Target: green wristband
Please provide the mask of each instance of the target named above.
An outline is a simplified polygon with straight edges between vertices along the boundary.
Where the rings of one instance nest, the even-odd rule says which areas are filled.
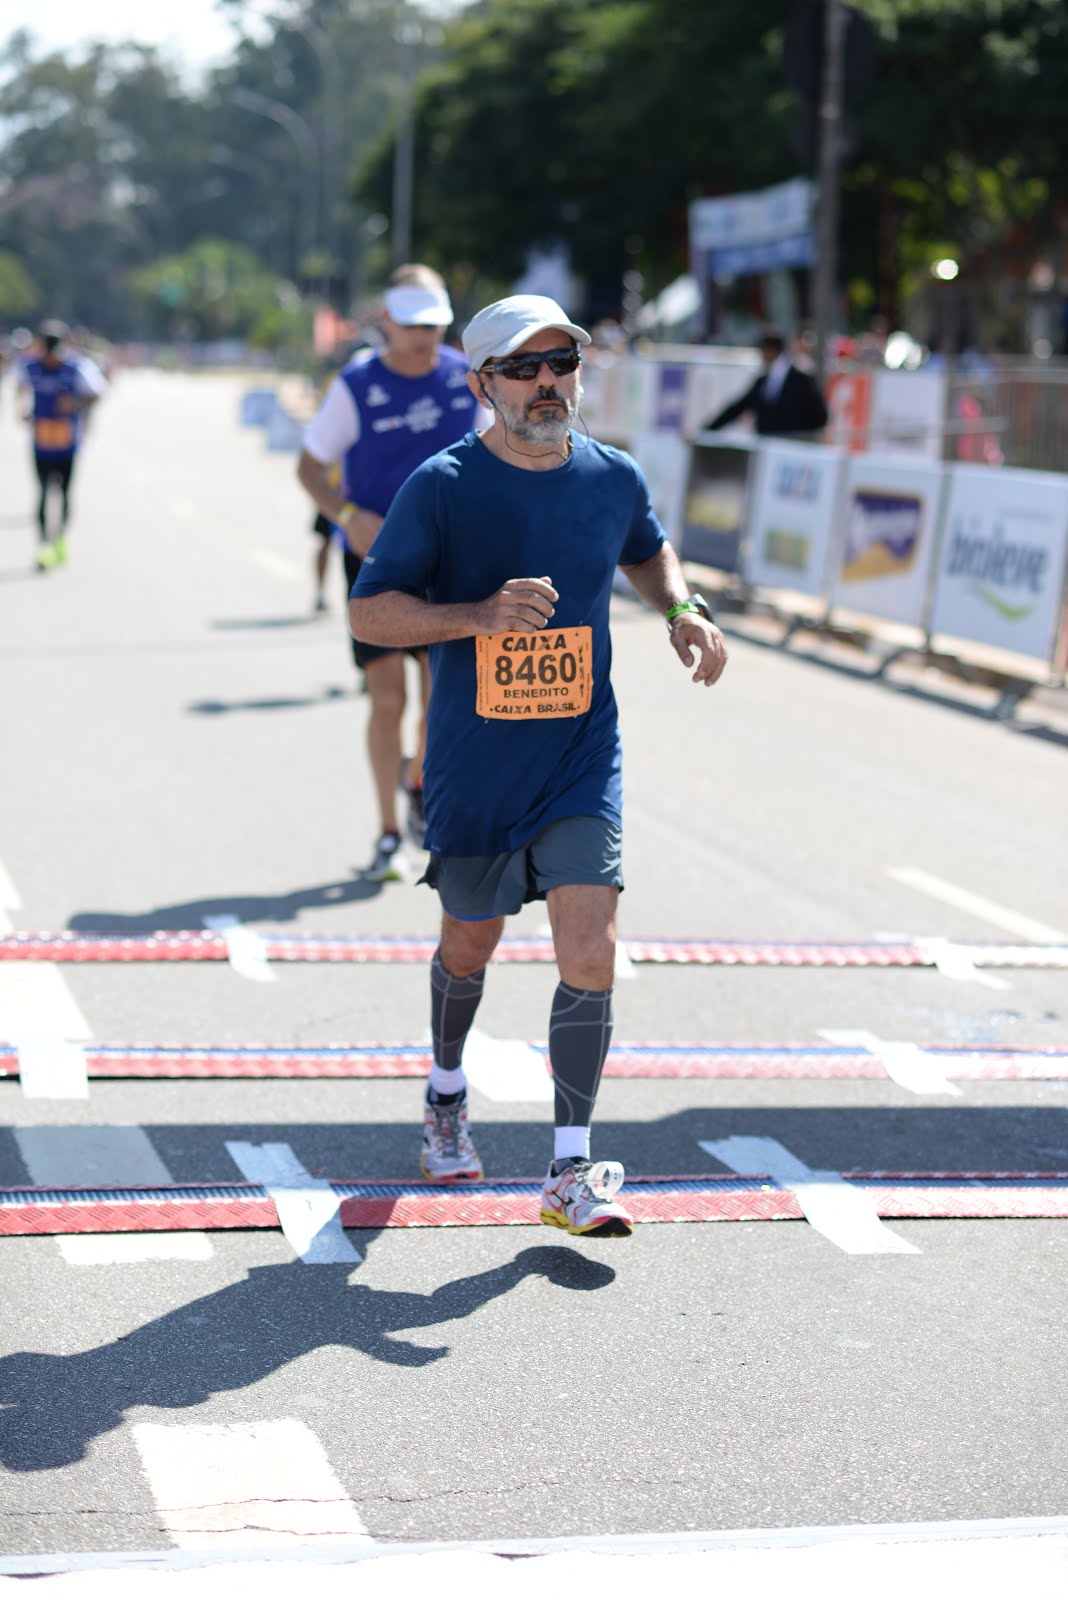
[[[694,601],[688,599],[669,608],[665,614],[665,620],[670,630],[672,622],[679,614],[692,613],[700,615],[700,609]]]

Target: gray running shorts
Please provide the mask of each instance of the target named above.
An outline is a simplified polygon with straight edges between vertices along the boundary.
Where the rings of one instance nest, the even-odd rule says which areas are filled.
[[[445,912],[458,920],[475,921],[516,914],[525,902],[545,898],[549,889],[571,885],[601,885],[623,889],[621,827],[606,819],[582,816],[562,819],[549,825],[529,843],[515,851],[481,856],[431,856],[422,881],[437,889]]]

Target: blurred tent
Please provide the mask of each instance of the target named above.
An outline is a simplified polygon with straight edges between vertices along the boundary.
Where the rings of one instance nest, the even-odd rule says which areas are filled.
[[[683,342],[698,338],[703,306],[703,298],[701,286],[696,278],[689,274],[684,274],[665,287],[658,296],[641,307],[635,318],[636,331],[647,336]]]

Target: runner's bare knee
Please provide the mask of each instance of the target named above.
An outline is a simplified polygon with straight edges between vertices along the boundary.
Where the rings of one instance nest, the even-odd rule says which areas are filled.
[[[475,922],[467,922],[451,917],[447,913],[443,916],[440,946],[442,964],[453,977],[467,977],[482,969],[490,959],[502,933],[505,919],[501,917]]]

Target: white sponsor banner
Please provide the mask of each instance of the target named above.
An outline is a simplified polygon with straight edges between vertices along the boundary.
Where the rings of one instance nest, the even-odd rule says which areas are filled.
[[[941,459],[946,385],[945,372],[878,369],[874,372],[868,422],[868,450],[913,454],[936,461]]]
[[[945,468],[924,463],[896,461],[871,455],[851,455],[847,461],[831,604],[883,619],[922,628],[927,590],[935,546]]]
[[[648,481],[653,508],[673,546],[679,549],[682,524],[682,510],[689,464],[690,448],[679,434],[658,430],[644,430],[637,435],[634,444],[634,454]]]
[[[761,444],[756,491],[747,533],[747,550],[744,560],[745,577],[750,584],[818,595],[824,587],[843,465],[843,452],[831,448],[775,442]]]
[[[1061,614],[1068,547],[1068,477],[1059,474],[955,465],[950,470],[950,483],[936,573],[930,631],[1043,660],[1051,659]]]
[[[683,431],[691,437],[703,429],[722,408],[742,395],[752,384],[761,371],[759,360],[755,357],[750,361],[740,361],[694,364],[688,389],[683,424]],[[744,432],[752,438],[751,419],[731,424],[723,436],[728,437],[733,433]]]

